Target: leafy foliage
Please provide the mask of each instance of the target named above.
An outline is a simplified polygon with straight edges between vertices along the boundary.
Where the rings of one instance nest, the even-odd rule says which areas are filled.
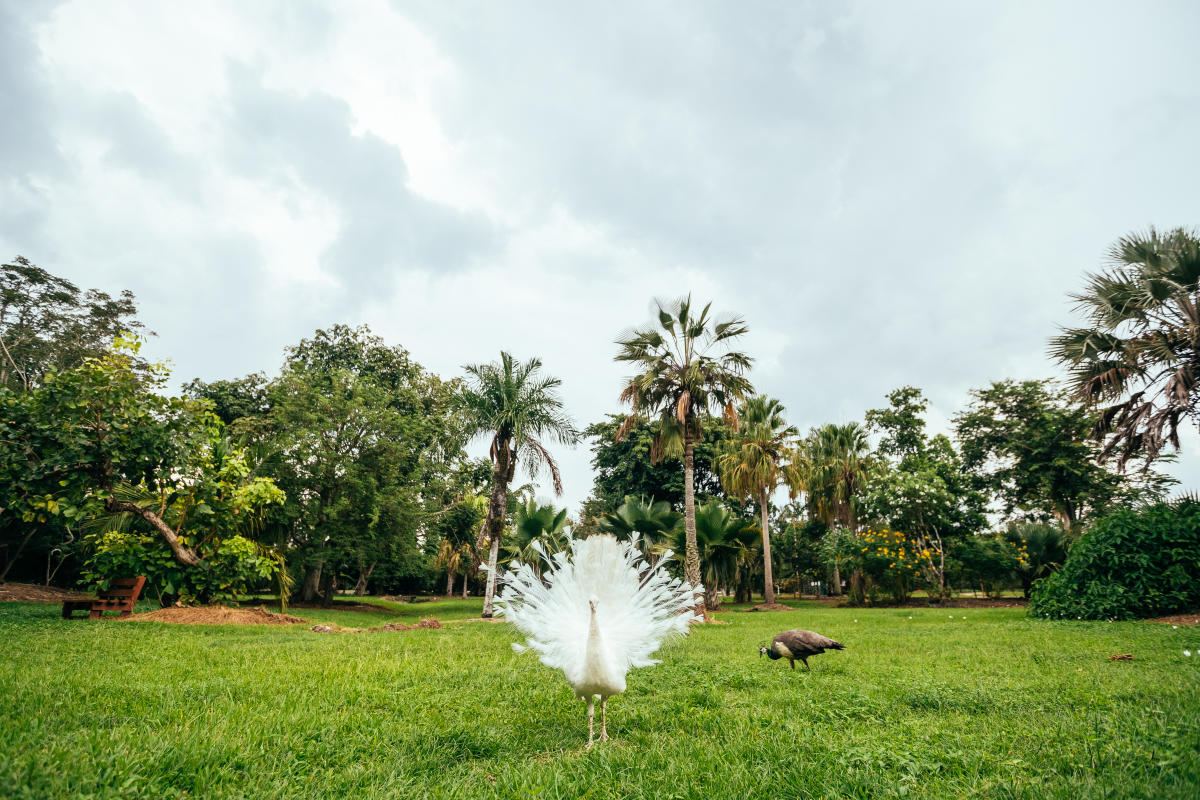
[[[1096,520],[1070,549],[1062,570],[1034,583],[1029,610],[1030,615],[1054,618],[1104,619],[1142,618],[1191,611],[1200,606],[1200,503],[1185,499],[1174,503],[1161,503],[1137,509],[1117,509]]]
[[[901,603],[907,600],[910,594],[922,581],[923,566],[930,557],[929,551],[922,551],[902,532],[886,529],[877,530],[869,529],[853,534],[853,541],[848,543],[845,561],[864,582],[860,590],[853,593],[861,603],[863,591],[873,602],[878,600],[877,592],[881,590],[887,592],[893,602]]]
[[[627,540],[637,534],[644,547],[652,546],[666,541],[679,527],[682,521],[682,515],[672,510],[669,504],[665,501],[648,500],[644,497],[626,497],[624,502],[614,511],[604,515],[599,521],[599,531],[612,534],[621,540]]]
[[[137,320],[133,293],[126,290],[116,297],[97,290],[83,292],[69,280],[55,276],[19,256],[11,263],[0,265],[0,387],[16,390],[26,390],[41,385],[47,375],[78,367],[85,359],[102,357],[121,333],[138,333],[144,326]],[[144,362],[136,361],[136,366],[145,367]]]
[[[977,476],[981,485],[1000,498],[1005,515],[1020,511],[1052,515],[1068,527],[1096,510],[1103,509],[1115,500],[1137,494],[1138,490],[1147,497],[1159,495],[1168,481],[1154,472],[1133,479],[1114,473],[1099,462],[1099,449],[1089,438],[1097,418],[1091,411],[1059,400],[1049,381],[1001,381],[971,393],[973,400],[968,409],[954,417],[965,466]]]
[[[733,586],[738,576],[738,571],[753,554],[755,545],[760,536],[757,526],[719,503],[711,501],[696,509],[696,537],[700,559],[703,584],[705,588],[705,603],[708,610],[716,610],[720,603],[719,589],[724,586]],[[674,535],[674,548],[676,552],[686,545],[685,530],[681,527],[676,527]]]
[[[604,421],[592,424],[583,433],[592,440],[592,465],[595,472],[593,495],[603,511],[610,511],[618,507],[627,496],[637,497],[641,496],[667,502],[674,510],[683,511],[685,498],[683,465],[680,457],[664,457],[655,462],[650,457],[657,430],[657,423],[642,419],[626,427],[625,435],[618,439],[617,433],[626,417],[621,415],[608,415]],[[700,420],[702,438],[694,444],[694,495],[702,504],[723,494],[715,466],[715,460],[735,431],[720,418],[706,417]]]

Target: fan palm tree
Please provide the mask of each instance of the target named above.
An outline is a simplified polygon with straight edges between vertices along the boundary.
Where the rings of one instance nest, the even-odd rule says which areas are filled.
[[[837,525],[854,528],[856,523],[857,502],[865,484],[878,467],[877,461],[871,454],[866,431],[859,423],[851,422],[843,425],[829,424],[813,429],[803,445],[805,464],[804,482],[807,488],[810,512],[829,527]]]
[[[720,603],[719,588],[723,585],[727,586],[736,580],[738,569],[746,554],[754,545],[760,533],[752,523],[731,511],[714,499],[696,510],[696,537],[705,592],[704,601],[706,611],[716,611]],[[684,545],[685,531],[677,529],[675,535],[675,547]]]
[[[530,499],[527,504],[518,507],[514,520],[512,541],[504,547],[507,560],[516,560],[529,565],[536,573],[540,574],[542,563],[541,553],[555,553],[565,549],[569,536],[567,525],[567,509],[557,510],[551,505],[540,505]]]
[[[716,465],[722,485],[730,494],[739,498],[752,499],[758,504],[761,518],[764,576],[764,600],[768,605],[775,602],[769,534],[768,510],[770,497],[780,485],[787,483],[794,499],[804,484],[801,459],[794,446],[800,434],[795,428],[787,425],[783,417],[784,407],[777,399],[761,396],[748,400],[741,413],[742,429],[729,448],[718,457]]]
[[[685,577],[696,586],[701,583],[700,562],[696,541],[694,466],[694,447],[702,436],[701,417],[718,411],[732,427],[738,428],[737,403],[754,390],[745,375],[753,360],[746,354],[728,349],[732,342],[746,333],[747,327],[742,319],[734,317],[719,321],[709,317],[711,303],[695,314],[690,296],[667,304],[657,300],[658,326],[633,331],[617,342],[620,348],[616,360],[632,363],[639,372],[629,379],[620,399],[633,407],[616,434],[619,441],[643,415],[656,419],[657,428],[650,455],[655,464],[664,457],[684,457]],[[705,614],[700,606],[696,613]]]
[[[492,618],[496,575],[496,564],[506,516],[508,487],[514,476],[518,461],[523,458],[532,479],[543,467],[549,470],[556,495],[562,493],[561,477],[557,464],[542,440],[550,438],[561,444],[572,446],[579,441],[579,432],[563,411],[563,404],[558,392],[562,380],[541,373],[542,363],[537,357],[518,364],[508,352],[502,352],[500,361],[466,366],[467,382],[459,397],[460,419],[465,433],[470,440],[491,436],[490,457],[493,465],[492,486],[484,527],[489,541],[489,566],[482,617]]]
[[[804,478],[810,514],[828,527],[842,526],[852,529],[855,525],[858,500],[866,483],[879,467],[879,462],[871,455],[866,430],[855,422],[842,425],[829,424],[813,429],[803,444]],[[841,595],[841,579],[839,562],[834,562],[833,594]]]
[[[1093,327],[1067,330],[1051,340],[1050,355],[1069,367],[1073,389],[1079,398],[1091,404],[1110,403],[1102,412],[1096,428],[1097,437],[1108,439],[1101,456],[1117,455],[1121,469],[1129,458],[1141,456],[1150,463],[1168,443],[1179,450],[1178,427],[1185,418],[1200,418],[1200,236],[1181,227],[1162,234],[1152,227],[1146,232],[1124,236],[1110,249],[1111,269],[1088,276],[1087,291],[1073,296]]]
[[[628,540],[635,534],[639,536],[643,548],[648,548],[666,541],[678,527],[683,516],[671,509],[670,504],[664,501],[647,500],[643,497],[634,498],[627,495],[624,501],[615,511],[603,515],[597,524],[601,531],[615,535],[618,539]]]

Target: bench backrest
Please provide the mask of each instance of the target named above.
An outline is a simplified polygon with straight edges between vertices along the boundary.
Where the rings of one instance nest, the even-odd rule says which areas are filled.
[[[108,589],[98,590],[97,595],[100,599],[109,600],[126,599],[131,608],[135,603],[146,581],[144,575],[134,578],[113,579]]]

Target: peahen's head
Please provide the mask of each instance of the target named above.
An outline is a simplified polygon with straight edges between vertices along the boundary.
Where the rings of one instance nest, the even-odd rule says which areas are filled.
[[[761,657],[768,654],[768,649],[765,645],[761,645],[759,649],[760,658]]]

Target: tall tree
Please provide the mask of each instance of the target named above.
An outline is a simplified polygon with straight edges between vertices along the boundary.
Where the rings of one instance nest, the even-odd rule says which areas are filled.
[[[764,601],[769,605],[775,603],[768,514],[770,496],[783,484],[789,486],[793,499],[803,487],[803,472],[800,456],[795,446],[799,437],[797,429],[786,424],[783,416],[784,406],[776,399],[760,395],[747,401],[741,412],[742,428],[727,450],[718,459],[717,465],[722,483],[731,494],[740,498],[752,499],[758,504],[761,518],[764,578]]]
[[[658,302],[658,326],[636,330],[617,342],[620,348],[615,360],[632,364],[640,372],[629,379],[620,399],[633,407],[615,438],[620,439],[644,417],[655,418],[657,426],[649,457],[655,464],[667,455],[684,455],[685,573],[688,582],[701,586],[700,560],[696,540],[696,522],[694,468],[695,448],[703,433],[701,418],[719,412],[735,430],[739,427],[736,405],[754,390],[745,375],[753,361],[748,355],[728,348],[748,330],[742,318],[733,317],[719,321],[710,317],[710,304],[694,314],[690,296],[668,303]],[[696,613],[704,617],[705,608],[697,607]]]
[[[461,457],[462,440],[450,413],[456,385],[443,382],[417,364],[401,346],[390,346],[366,329],[338,325],[322,331],[288,349],[282,373],[267,389],[264,441],[274,454],[264,468],[290,494],[282,536],[292,544],[305,572],[300,596],[310,602],[319,592],[326,603],[332,602],[336,585],[343,577],[362,588],[379,565],[389,566],[393,578],[420,571],[424,558],[416,539],[433,505],[441,510],[441,484]],[[235,398],[254,400],[252,380],[248,391],[223,392]],[[249,417],[236,419],[234,429],[247,429]]]
[[[5,497],[0,519],[6,529],[14,522],[25,525],[27,534],[58,519],[77,521],[123,515],[161,540],[183,571],[206,567],[206,560],[220,552],[220,542],[252,513],[283,498],[283,494],[269,479],[251,476],[242,451],[224,441],[220,423],[201,402],[159,395],[167,374],[162,365],[150,365],[144,373],[137,370],[139,341],[117,338],[113,351],[101,358],[90,358],[74,369],[48,374],[43,384],[18,393],[0,386],[0,410],[8,422],[0,439],[0,496]]]
[[[0,264],[0,386],[24,391],[41,384],[47,373],[65,371],[80,366],[86,358],[104,358],[112,342],[123,332],[137,333],[144,326],[137,320],[133,293],[125,290],[115,297],[97,290],[82,291],[69,280],[55,276],[18,255],[12,263]],[[125,353],[133,367],[143,370],[148,365],[134,354]]]
[[[520,458],[525,460],[531,479],[544,467],[549,470],[555,492],[561,495],[562,483],[557,464],[544,443],[548,437],[563,445],[575,446],[580,435],[563,411],[563,404],[558,392],[562,380],[541,373],[542,363],[537,357],[520,364],[507,352],[502,352],[500,361],[466,366],[467,383],[459,395],[460,422],[468,439],[491,436],[489,452],[493,467],[491,493],[484,529],[489,541],[489,567],[482,617],[492,618],[497,559],[507,510],[508,489]]]
[[[1110,268],[1089,275],[1086,292],[1072,296],[1086,315],[1092,327],[1069,329],[1051,340],[1050,354],[1070,369],[1070,386],[1078,398],[1090,404],[1108,404],[1096,421],[1094,432],[1105,441],[1101,457],[1116,455],[1121,468],[1129,458],[1142,457],[1150,464],[1168,444],[1179,450],[1178,428],[1185,419],[1200,421],[1200,238],[1195,231],[1177,228],[1162,234],[1153,228],[1121,238],[1110,248]]]
[[[1069,529],[1087,513],[1101,508],[1141,485],[1152,495],[1161,494],[1163,476],[1150,472],[1127,478],[1108,470],[1099,462],[1099,448],[1088,436],[1096,424],[1096,413],[1061,399],[1050,382],[1006,380],[971,392],[972,403],[953,419],[965,467],[980,479],[980,484],[1000,499],[1005,515],[1018,510],[1050,514]]]
[[[592,463],[595,473],[593,495],[602,513],[613,511],[629,497],[650,497],[667,503],[678,512],[683,510],[685,497],[682,452],[677,456],[665,456],[653,463],[650,458],[658,427],[657,421],[643,419],[627,429],[619,441],[615,437],[628,415],[608,415],[604,421],[592,424],[583,433],[592,439]],[[698,503],[723,496],[722,489],[715,465],[716,458],[735,431],[720,418],[701,417],[702,436],[694,445],[694,495]]]

